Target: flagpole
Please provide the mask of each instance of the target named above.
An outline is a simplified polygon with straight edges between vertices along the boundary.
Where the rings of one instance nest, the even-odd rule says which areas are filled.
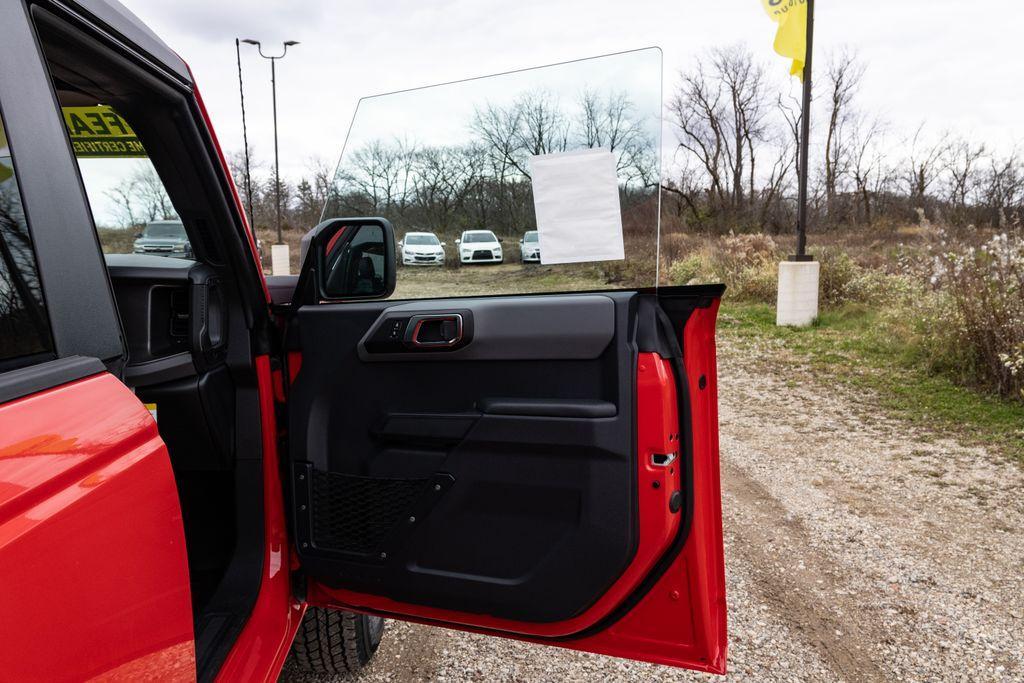
[[[797,242],[796,254],[789,260],[798,261],[808,261],[814,258],[807,255],[806,249],[809,139],[812,91],[812,67],[813,45],[814,0],[807,0],[806,52],[803,73],[803,94],[799,156]]]
[[[812,324],[817,319],[819,311],[819,289],[821,264],[807,253],[806,244],[807,238],[809,142],[811,110],[814,0],[789,0],[789,9],[803,5],[806,9],[806,30],[804,50],[803,81],[803,94],[800,133],[798,144],[798,176],[797,243],[795,252],[779,264],[776,316],[776,325],[802,327]],[[777,4],[782,0],[765,0],[766,7],[770,7],[773,1]],[[794,46],[789,42],[787,53],[779,52],[787,57]]]

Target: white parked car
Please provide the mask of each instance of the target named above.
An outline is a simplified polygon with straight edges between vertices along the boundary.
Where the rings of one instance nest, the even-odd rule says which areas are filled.
[[[525,233],[519,244],[521,255],[521,259],[523,263],[540,263],[540,257],[539,232],[534,230]]]
[[[400,251],[402,264],[408,266],[422,265],[426,266],[443,265],[445,261],[444,243],[440,241],[434,233],[426,232],[408,232],[398,244]]]
[[[465,264],[472,263],[503,263],[502,249],[499,238],[490,230],[470,230],[463,232],[461,238],[455,242],[459,250],[460,261]]]

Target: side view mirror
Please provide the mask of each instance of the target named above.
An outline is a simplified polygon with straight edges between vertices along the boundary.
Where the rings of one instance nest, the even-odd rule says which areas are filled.
[[[396,281],[396,261],[394,230],[390,222],[382,218],[335,218],[319,223],[307,236],[309,241],[296,286],[293,302],[293,309],[305,304],[316,303],[386,298],[394,292]]]
[[[447,246],[447,243],[445,242],[441,242],[441,246],[443,247]]]
[[[140,233],[136,233],[134,236],[135,239],[140,239],[143,237],[143,233],[139,232]]]
[[[455,242],[456,245],[460,245],[461,243],[461,239],[456,239]]]
[[[404,247],[404,243],[403,241],[399,241],[397,244],[398,248],[400,249]]]
[[[498,241],[499,243],[503,243],[504,240],[503,237],[498,237]]]

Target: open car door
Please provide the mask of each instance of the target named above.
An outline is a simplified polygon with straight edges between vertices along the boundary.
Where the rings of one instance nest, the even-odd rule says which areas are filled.
[[[726,629],[718,454],[715,325],[721,286],[631,287],[614,291],[473,296],[472,286],[459,285],[457,297],[373,299],[394,289],[395,238],[391,224],[383,219],[341,219],[322,223],[310,244],[289,327],[288,442],[295,543],[308,603],[717,673],[725,672]],[[527,266],[462,266],[458,272],[475,283],[532,275]],[[626,239],[626,262],[643,253]],[[541,255],[544,259],[546,225],[541,225]],[[562,272],[553,265],[545,273],[550,280]],[[440,268],[436,282],[450,277]]]

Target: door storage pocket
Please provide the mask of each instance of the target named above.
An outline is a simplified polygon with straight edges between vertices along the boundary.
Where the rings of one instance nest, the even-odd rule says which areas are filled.
[[[398,479],[345,475],[312,470],[312,535],[314,546],[323,550],[361,554],[370,554],[379,550],[388,534],[407,522],[417,500],[428,487],[430,479]]]

